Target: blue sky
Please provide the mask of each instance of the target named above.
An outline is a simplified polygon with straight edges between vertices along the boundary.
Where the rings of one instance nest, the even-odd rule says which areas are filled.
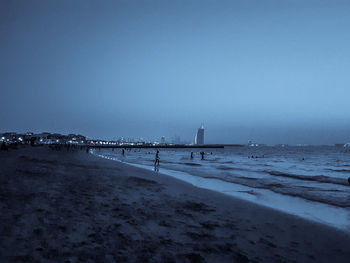
[[[37,131],[78,132],[89,136],[110,139],[118,136],[153,139],[168,138],[178,135],[185,140],[192,140],[197,129],[203,121],[206,128],[206,143],[244,143],[249,139],[263,143],[292,143],[328,144],[350,141],[350,76],[348,72],[350,67],[350,1],[302,1],[296,0],[274,1],[134,1],[8,1],[0,0],[0,82],[2,102],[0,106],[1,131]]]

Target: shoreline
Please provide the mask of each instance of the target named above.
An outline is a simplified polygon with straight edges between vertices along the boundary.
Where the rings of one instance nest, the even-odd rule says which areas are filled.
[[[118,162],[112,162],[80,151],[70,152],[50,150],[44,147],[40,148],[26,148],[0,153],[1,163],[0,170],[1,188],[0,195],[1,219],[3,223],[0,227],[0,259],[11,262],[19,260],[53,262],[68,260],[72,262],[103,261],[123,261],[130,262],[141,261],[160,262],[328,262],[347,262],[350,255],[350,235],[333,228],[209,190],[199,188],[173,178]]]
[[[350,212],[345,210],[344,208],[337,207],[311,200],[303,199],[299,197],[289,195],[285,195],[265,189],[254,188],[214,178],[201,177],[195,176],[187,172],[186,172],[164,168],[160,168],[161,170],[156,172],[165,176],[169,176],[190,184],[195,187],[209,190],[246,201],[284,213],[298,217],[302,219],[323,224],[324,225],[344,231],[350,234]],[[119,162],[131,166],[140,168],[149,171],[154,172],[152,166],[131,163],[123,161],[117,158],[111,157],[92,151],[89,154],[105,159]]]

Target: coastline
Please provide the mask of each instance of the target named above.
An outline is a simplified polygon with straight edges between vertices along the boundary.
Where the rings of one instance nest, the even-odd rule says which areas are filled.
[[[1,184],[0,199],[2,224],[0,234],[0,259],[4,261],[39,261],[52,262],[68,260],[72,262],[103,261],[111,262],[115,261],[192,262],[347,262],[350,255],[350,235],[339,230],[216,192],[196,187],[172,177],[104,159],[79,151],[72,152],[60,151],[53,151],[45,147],[24,148],[0,153],[1,163],[0,174]]]
[[[251,202],[255,204],[299,217],[313,222],[317,222],[350,233],[350,211],[347,211],[344,207],[331,206],[331,205],[312,200],[304,199],[294,195],[289,195],[271,191],[272,190],[250,187],[243,184],[238,184],[212,176],[196,176],[188,172],[160,167],[157,172],[165,176],[169,176],[190,184],[196,187],[213,191],[227,195],[232,197]],[[95,150],[91,150],[90,153],[98,157],[123,163],[135,167],[154,172],[154,167],[130,162],[126,161],[100,153]]]

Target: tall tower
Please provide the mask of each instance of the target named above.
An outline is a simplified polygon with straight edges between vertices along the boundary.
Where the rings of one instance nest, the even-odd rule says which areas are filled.
[[[196,135],[195,138],[195,144],[198,145],[203,145],[204,143],[204,128],[203,123],[198,130]]]

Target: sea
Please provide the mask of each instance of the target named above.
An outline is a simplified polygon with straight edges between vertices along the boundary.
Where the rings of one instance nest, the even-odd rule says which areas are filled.
[[[265,146],[253,147],[249,146],[237,147],[233,146],[220,149],[159,149],[160,167],[154,167],[156,149],[126,149],[124,156],[121,149],[99,149],[91,150],[92,153],[100,157],[126,163],[135,166],[158,172],[160,176],[164,175],[171,176],[189,183],[195,186],[212,190],[287,213],[291,214],[350,232],[350,185],[348,179],[350,175],[350,148],[331,146],[277,146],[273,147]],[[200,152],[205,152],[203,161]],[[193,151],[193,158],[190,157]]]

